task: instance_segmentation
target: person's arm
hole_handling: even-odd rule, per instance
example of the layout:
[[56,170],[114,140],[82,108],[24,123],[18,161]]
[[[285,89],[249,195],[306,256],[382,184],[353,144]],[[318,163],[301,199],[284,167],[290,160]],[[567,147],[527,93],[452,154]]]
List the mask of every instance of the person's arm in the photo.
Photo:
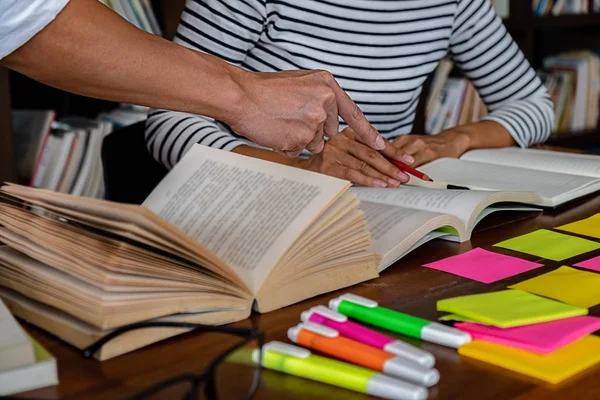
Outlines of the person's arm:
[[487,0],[459,0],[457,13],[450,42],[450,53],[453,60],[475,87],[489,110],[489,114],[480,122],[449,129],[433,136],[413,135],[397,138],[393,144],[415,157],[417,165],[442,157],[458,157],[470,149],[505,147],[517,145],[525,147],[544,142],[552,130],[554,118],[553,106],[547,91],[516,44]]
[[316,153],[323,148],[323,133],[333,136],[337,131],[338,114],[351,125],[370,146],[379,149],[383,147],[383,140],[348,96],[337,84],[331,75],[323,71],[291,71],[275,74],[258,74],[246,72],[215,57],[195,52],[139,30],[96,0],[71,0],[52,22],[21,47],[1,60],[2,64],[49,85],[86,96],[207,115],[226,122],[243,135],[262,145],[287,152],[290,156],[296,155],[306,146]]
[[[181,17],[174,41],[192,50],[214,55],[237,67],[241,66],[249,49],[255,46],[263,29],[266,16],[266,6],[261,0],[250,0],[238,3],[236,8],[232,8],[226,1],[205,0],[201,2],[188,1]],[[232,151],[238,146],[251,144],[232,133],[227,127],[211,118],[203,116],[163,110],[150,110],[146,126],[146,142],[149,152],[157,161],[170,168],[196,143],[221,149],[227,151]],[[264,151],[275,155],[277,159],[288,159],[284,156],[264,149]]]

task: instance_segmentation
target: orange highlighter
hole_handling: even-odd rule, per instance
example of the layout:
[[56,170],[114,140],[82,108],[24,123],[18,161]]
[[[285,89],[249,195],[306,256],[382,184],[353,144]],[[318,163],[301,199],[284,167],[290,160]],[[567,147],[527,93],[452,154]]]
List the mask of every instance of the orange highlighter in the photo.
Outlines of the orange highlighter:
[[308,322],[299,324],[288,330],[288,337],[291,341],[307,348],[316,350],[320,352],[339,359],[409,381],[423,386],[430,387],[436,384],[439,380],[439,372],[435,369],[426,367],[384,351],[339,335],[338,331],[332,328]]

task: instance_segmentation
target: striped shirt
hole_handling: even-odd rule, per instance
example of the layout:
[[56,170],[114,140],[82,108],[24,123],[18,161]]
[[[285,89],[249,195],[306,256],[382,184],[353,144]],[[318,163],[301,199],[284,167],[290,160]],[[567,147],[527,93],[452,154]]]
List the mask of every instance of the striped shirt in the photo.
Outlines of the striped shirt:
[[[231,63],[251,71],[267,72],[294,69],[324,69],[330,71],[362,110],[372,124],[388,139],[410,133],[423,84],[442,58],[449,56],[468,79],[474,84],[490,112],[485,118],[502,124],[510,133],[518,145],[524,147],[545,141],[553,125],[553,107],[547,91],[487,0],[188,0],[176,36],[176,42],[192,49],[218,56]],[[207,117],[163,110],[151,110],[146,127],[146,143],[154,159],[171,168],[195,142],[231,151],[238,145],[254,145],[233,132],[225,125]]]

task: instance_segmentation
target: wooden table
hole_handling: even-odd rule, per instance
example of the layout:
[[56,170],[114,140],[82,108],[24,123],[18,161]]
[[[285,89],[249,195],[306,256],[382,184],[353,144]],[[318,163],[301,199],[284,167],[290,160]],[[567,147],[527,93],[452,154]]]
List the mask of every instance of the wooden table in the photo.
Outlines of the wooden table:
[[[380,278],[340,291],[321,296],[265,315],[258,315],[234,325],[257,327],[265,331],[267,340],[286,340],[286,329],[298,323],[300,312],[318,304],[326,304],[329,299],[348,291],[379,301],[384,306],[433,320],[439,316],[434,307],[437,300],[455,296],[499,290],[510,284],[550,271],[563,264],[571,264],[589,258],[591,253],[563,263],[544,261],[545,267],[496,283],[487,285],[420,267],[422,264],[460,253],[476,247],[489,248],[498,241],[543,228],[549,228],[591,216],[600,211],[600,194],[557,209],[539,213],[502,213],[486,218],[476,231],[471,241],[460,244],[437,240],[424,245],[385,271]],[[29,331],[58,358],[60,386],[27,393],[28,397],[75,399],[117,399],[129,396],[165,379],[187,372],[199,373],[207,363],[225,349],[226,345],[218,335],[191,332],[104,362],[83,359],[78,350],[30,325],[26,325]],[[430,399],[468,399],[487,400],[526,399],[600,399],[600,366],[595,367],[558,385],[551,385],[470,359],[459,356],[455,350],[423,342],[421,347],[435,354],[441,377],[441,382],[430,390]],[[356,393],[266,370],[256,399],[364,399],[368,397]],[[235,399],[231,388],[244,378],[237,372],[229,375],[225,384],[220,387],[225,399]],[[591,309],[591,314],[600,316],[600,306]],[[520,256],[534,262],[537,258]]]

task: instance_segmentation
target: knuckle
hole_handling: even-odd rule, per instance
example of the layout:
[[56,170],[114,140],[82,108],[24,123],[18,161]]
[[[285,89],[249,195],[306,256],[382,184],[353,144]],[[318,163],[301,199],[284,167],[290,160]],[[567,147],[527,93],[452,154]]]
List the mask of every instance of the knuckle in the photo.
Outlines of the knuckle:
[[335,81],[335,79],[331,73],[325,70],[318,70],[314,72],[318,77],[327,83],[331,83],[331,82]]
[[341,172],[341,177],[346,180],[351,180],[351,179],[352,173],[351,175],[351,170],[347,168],[343,168]]
[[321,99],[324,104],[326,104],[330,105],[336,101],[336,96],[333,90],[327,90],[321,95]]
[[430,148],[428,148],[424,150],[424,154],[428,157],[434,157],[436,155],[434,151]]
[[374,162],[379,159],[378,155],[379,154],[373,151],[369,151],[366,153],[366,157],[370,162]]
[[358,170],[363,173],[368,169],[369,165],[364,161],[360,161],[358,166]]
[[304,118],[313,124],[317,125],[325,121],[327,117],[327,114],[323,107],[313,107],[311,108],[306,110],[304,114]]
[[304,147],[305,145],[309,143],[309,136],[304,133],[300,133],[302,134],[295,136],[297,137],[288,137],[284,139],[284,145],[286,150],[291,150],[300,146]]

